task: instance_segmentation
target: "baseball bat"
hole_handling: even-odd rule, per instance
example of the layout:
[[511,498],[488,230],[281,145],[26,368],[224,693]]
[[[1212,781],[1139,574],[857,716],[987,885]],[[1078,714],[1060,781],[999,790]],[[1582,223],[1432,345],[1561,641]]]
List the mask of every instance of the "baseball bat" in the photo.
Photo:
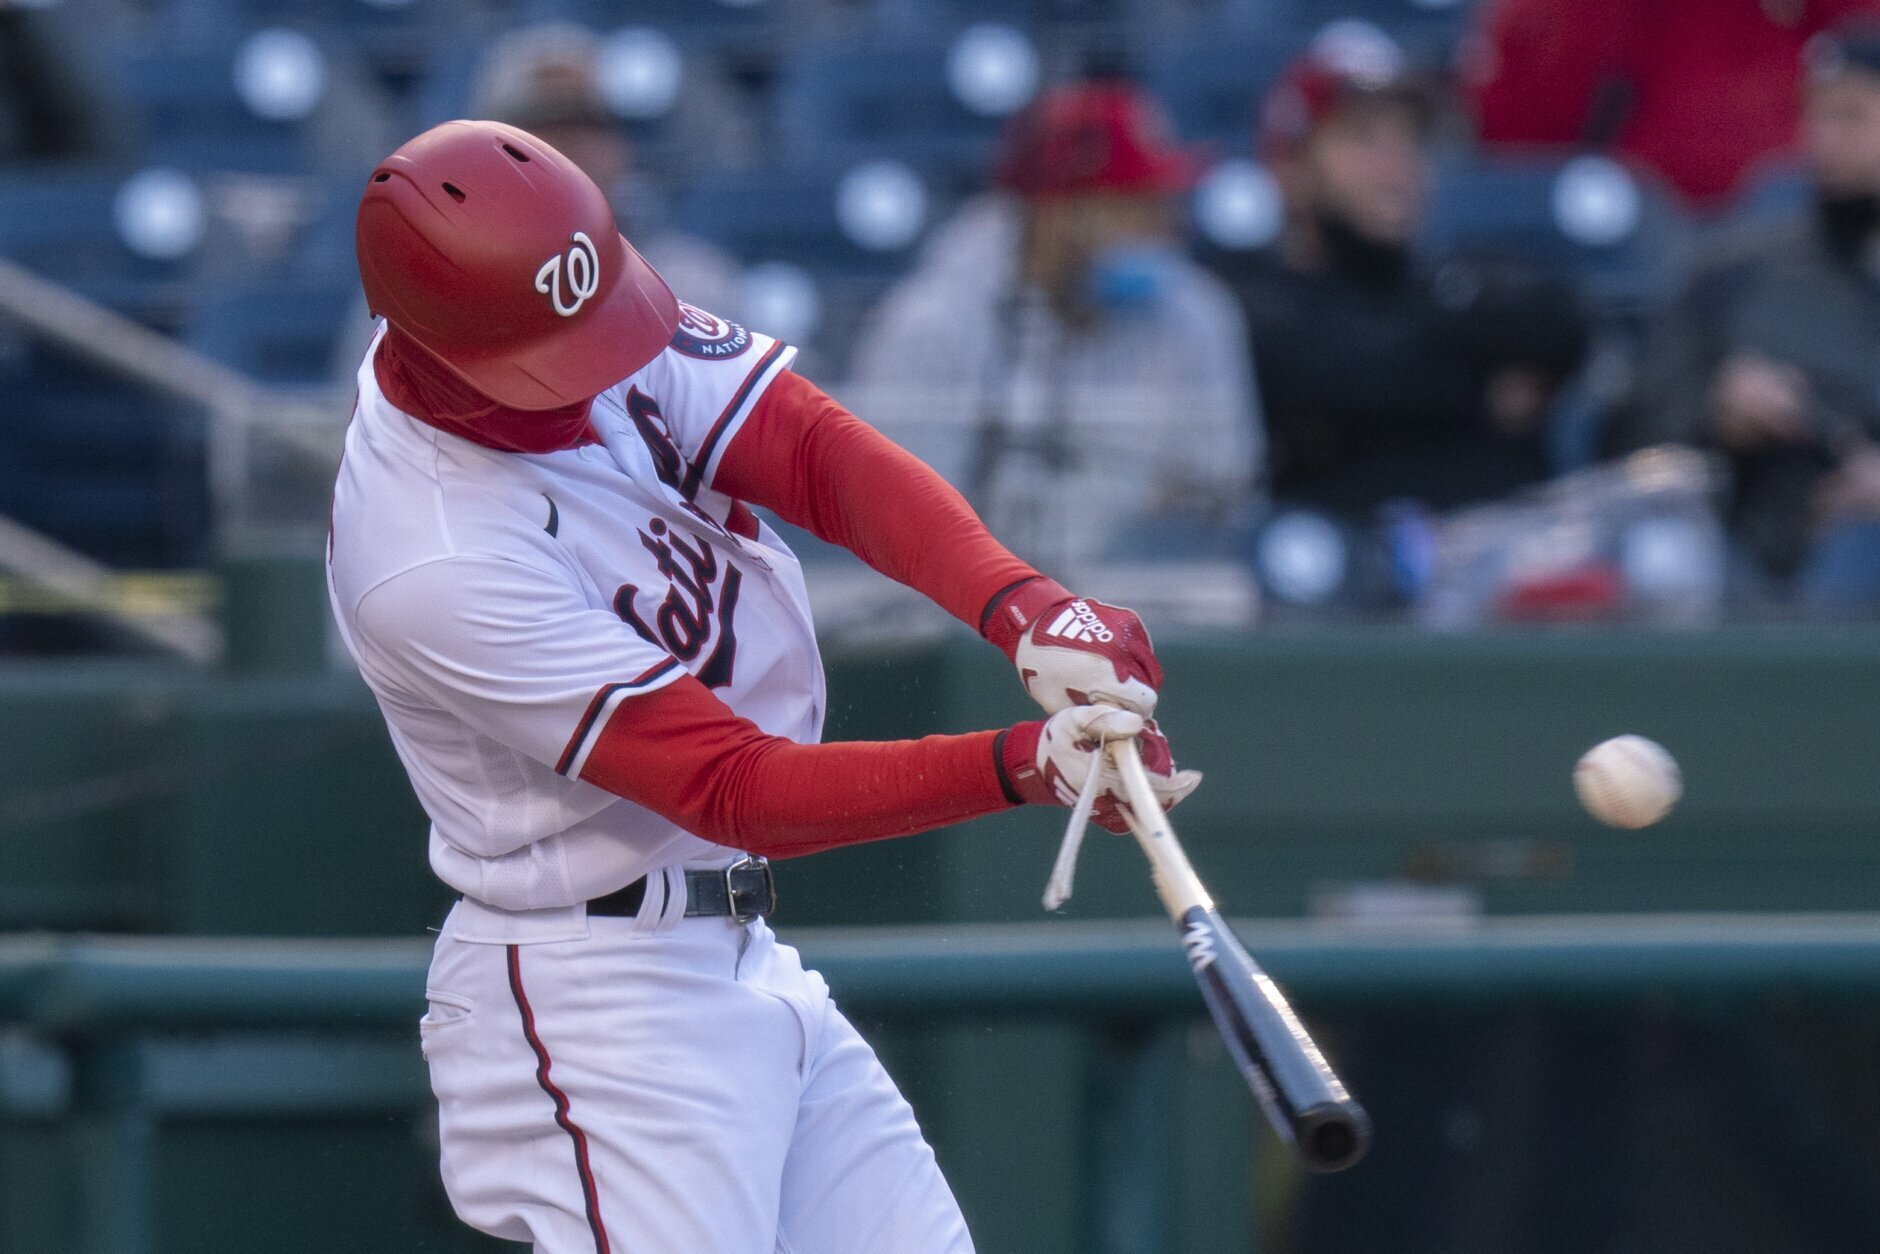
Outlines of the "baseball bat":
[[1357,1163],[1369,1149],[1370,1121],[1362,1107],[1351,1097],[1273,980],[1260,968],[1225,923],[1189,861],[1152,788],[1133,737],[1108,742],[1108,750],[1125,788],[1131,829],[1149,860],[1156,889],[1169,915],[1181,930],[1184,950],[1207,1007],[1232,1056],[1275,1130],[1308,1169],[1325,1173],[1341,1171]]

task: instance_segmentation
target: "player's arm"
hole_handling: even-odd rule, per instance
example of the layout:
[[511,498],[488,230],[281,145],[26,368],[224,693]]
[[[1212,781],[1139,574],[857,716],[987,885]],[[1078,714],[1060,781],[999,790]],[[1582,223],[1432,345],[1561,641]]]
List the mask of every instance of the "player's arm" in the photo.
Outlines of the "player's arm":
[[[534,562],[455,557],[402,572],[364,595],[355,618],[363,661],[398,698],[442,710],[479,734],[556,771],[636,802],[709,841],[780,857],[917,832],[1025,804],[1062,804],[1084,782],[1097,736],[1132,733],[1141,726],[1102,721],[1136,716],[1089,706],[1001,730],[907,741],[803,744],[766,733],[736,714],[665,651],[645,641],[615,615],[590,606],[559,566],[552,545],[542,543]],[[1159,784],[1169,805],[1193,788],[1192,778],[1175,773],[1164,746]]]
[[[688,675],[660,689],[621,703],[586,759],[580,778],[644,806],[708,841],[776,858],[798,856],[839,846],[907,835],[995,813],[1023,803],[1070,805],[1092,766],[1092,751],[1101,739],[1142,734],[1155,788],[1165,808],[1190,793],[1200,777],[1175,770],[1166,742],[1126,711],[1082,706],[1006,729],[901,741],[803,744],[767,734],[733,712],[697,680]],[[1104,792],[1097,818],[1119,831],[1120,783]]]
[[1048,712],[1102,698],[1146,715],[1152,712],[1163,675],[1141,620],[1129,610],[1079,598],[1011,553],[990,534],[961,494],[929,467],[863,422],[806,379],[787,370],[773,381],[729,442],[713,475],[714,488],[768,509],[826,541],[845,547],[879,572],[922,593],[997,646],[1017,665],[1028,690]]

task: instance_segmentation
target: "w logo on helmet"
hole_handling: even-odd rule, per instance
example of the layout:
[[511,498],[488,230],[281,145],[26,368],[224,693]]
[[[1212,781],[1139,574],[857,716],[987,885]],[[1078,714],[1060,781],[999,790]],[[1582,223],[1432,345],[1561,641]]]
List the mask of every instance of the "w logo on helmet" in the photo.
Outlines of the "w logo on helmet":
[[[585,302],[597,292],[600,280],[598,253],[587,233],[577,231],[573,234],[570,249],[543,262],[535,277],[535,290],[548,296],[558,316],[569,317],[577,313]],[[567,298],[564,298],[563,274],[565,269]]]

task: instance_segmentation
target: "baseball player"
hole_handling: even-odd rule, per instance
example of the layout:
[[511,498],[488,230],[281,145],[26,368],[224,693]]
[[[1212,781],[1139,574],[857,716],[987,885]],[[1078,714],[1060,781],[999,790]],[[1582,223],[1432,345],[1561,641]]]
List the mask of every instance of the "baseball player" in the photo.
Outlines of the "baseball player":
[[[601,191],[561,154],[522,130],[459,120],[420,134],[370,174],[356,221],[361,278],[380,327],[364,364],[334,502],[329,589],[344,639],[376,697],[431,826],[430,865],[461,896],[438,936],[420,1032],[440,1110],[442,1176],[459,1217],[480,1230],[554,1254],[951,1254],[973,1248],[959,1212],[906,1103],[817,977],[765,925],[774,900],[769,859],[920,831],[1025,804],[1066,804],[1098,766],[1100,740],[1139,735],[1165,806],[1196,786],[1149,724],[1162,674],[1136,615],[1070,594],[1002,549],[947,484],[791,371],[791,348],[681,303],[619,233]],[[751,504],[849,548],[878,570],[921,591],[1006,652],[1050,718],[999,730],[902,742],[819,744],[824,680],[799,564]],[[1103,780],[1100,820],[1118,827],[1120,798]]]

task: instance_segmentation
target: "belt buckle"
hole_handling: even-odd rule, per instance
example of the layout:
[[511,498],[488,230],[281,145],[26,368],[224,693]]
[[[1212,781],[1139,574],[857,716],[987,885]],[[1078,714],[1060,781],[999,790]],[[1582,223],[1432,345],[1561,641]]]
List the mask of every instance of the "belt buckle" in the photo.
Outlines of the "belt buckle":
[[767,858],[748,856],[724,868],[726,898],[731,916],[738,924],[769,916],[776,908],[776,894],[773,874]]

